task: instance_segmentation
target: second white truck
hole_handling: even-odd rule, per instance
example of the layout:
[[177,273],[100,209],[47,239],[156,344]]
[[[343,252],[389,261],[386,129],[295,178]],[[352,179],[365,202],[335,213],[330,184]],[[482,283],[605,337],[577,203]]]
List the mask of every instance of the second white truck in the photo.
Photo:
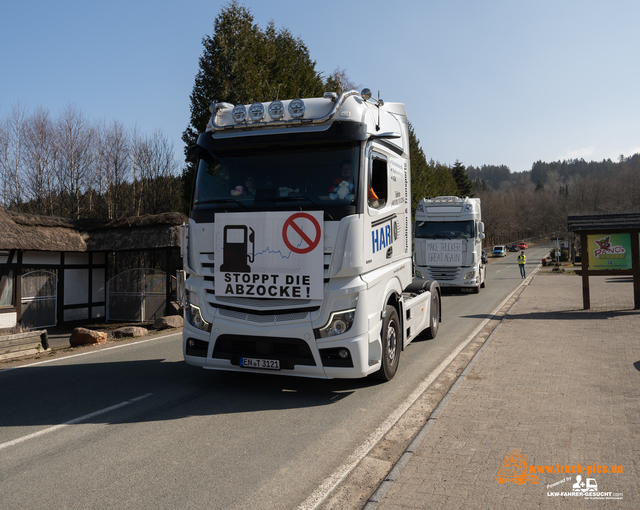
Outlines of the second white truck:
[[438,281],[441,287],[471,288],[474,293],[485,287],[486,269],[482,261],[482,241],[485,236],[481,213],[480,198],[443,196],[432,198],[425,198],[420,201],[415,216],[414,251],[415,273],[418,278]]

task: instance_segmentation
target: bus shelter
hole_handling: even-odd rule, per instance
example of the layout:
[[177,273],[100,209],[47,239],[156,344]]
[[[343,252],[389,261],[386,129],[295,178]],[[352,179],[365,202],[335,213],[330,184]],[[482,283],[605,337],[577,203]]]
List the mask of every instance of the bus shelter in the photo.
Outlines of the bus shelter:
[[568,230],[580,236],[580,243],[582,270],[576,271],[582,278],[583,300],[583,309],[591,309],[590,297],[589,276],[616,276],[623,275],[632,276],[633,282],[634,310],[640,310],[640,211],[626,211],[622,212],[604,212],[576,213],[568,215]]

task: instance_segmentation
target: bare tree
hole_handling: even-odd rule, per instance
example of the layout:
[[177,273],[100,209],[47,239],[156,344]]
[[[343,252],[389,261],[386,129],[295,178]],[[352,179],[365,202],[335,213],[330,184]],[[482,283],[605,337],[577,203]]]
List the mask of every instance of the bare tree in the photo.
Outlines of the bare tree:
[[146,214],[155,214],[166,211],[168,206],[176,207],[179,203],[181,190],[177,187],[179,181],[177,177],[179,166],[174,153],[173,143],[161,131],[157,131],[137,143],[136,159],[140,175],[139,190],[142,202],[141,213]]
[[53,171],[54,154],[53,141],[54,135],[52,122],[48,110],[40,106],[28,117],[24,125],[24,145],[22,153],[23,166],[22,173],[24,178],[26,199],[30,201],[36,212],[42,215],[53,214],[53,207],[52,198],[55,191],[55,175]]
[[125,127],[119,122],[114,120],[108,127],[104,126],[100,131],[101,147],[101,160],[103,175],[106,187],[105,196],[109,220],[131,213],[124,199],[125,185],[129,178],[130,170],[130,141]]
[[0,176],[1,181],[0,183],[1,203],[4,208],[8,207],[8,190],[9,178],[10,144],[8,124],[6,120],[2,120],[0,123]]
[[81,218],[81,202],[83,194],[86,190],[92,160],[91,156],[92,132],[91,126],[77,106],[69,104],[63,109],[56,123],[56,134],[57,166],[58,178],[61,185],[61,214],[77,218]]
[[0,142],[0,164],[2,168],[2,185],[3,203],[6,208],[13,205],[20,207],[23,200],[23,194],[21,170],[21,156],[25,118],[26,114],[17,102],[12,106],[11,111],[4,121],[0,132],[2,139]]

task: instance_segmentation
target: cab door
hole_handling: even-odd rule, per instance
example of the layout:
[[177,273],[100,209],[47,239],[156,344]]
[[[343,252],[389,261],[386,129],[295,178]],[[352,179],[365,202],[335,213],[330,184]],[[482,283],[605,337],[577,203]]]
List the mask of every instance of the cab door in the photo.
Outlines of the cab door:
[[372,271],[407,256],[409,247],[408,238],[408,211],[409,203],[407,199],[410,193],[408,179],[408,162],[398,154],[379,144],[373,143],[366,150],[367,166],[365,189],[365,232],[364,236],[365,260],[365,271]]

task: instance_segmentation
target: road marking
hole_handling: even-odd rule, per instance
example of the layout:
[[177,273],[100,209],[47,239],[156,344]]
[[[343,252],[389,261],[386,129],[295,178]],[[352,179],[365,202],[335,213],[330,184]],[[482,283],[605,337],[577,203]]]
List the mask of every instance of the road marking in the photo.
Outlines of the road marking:
[[74,419],[66,422],[16,439],[2,444],[0,444],[0,450],[26,441],[61,429],[71,425],[77,424],[95,417],[129,405],[140,401],[154,394],[153,393],[149,393],[109,407]]
[[299,506],[297,510],[316,510],[349,474],[366,456],[403,415],[455,358],[499,311],[524,283],[524,281],[514,289],[482,323],[445,358],[436,369],[430,373],[428,377],[420,383],[409,396],[348,458],[346,462],[335,471]]

